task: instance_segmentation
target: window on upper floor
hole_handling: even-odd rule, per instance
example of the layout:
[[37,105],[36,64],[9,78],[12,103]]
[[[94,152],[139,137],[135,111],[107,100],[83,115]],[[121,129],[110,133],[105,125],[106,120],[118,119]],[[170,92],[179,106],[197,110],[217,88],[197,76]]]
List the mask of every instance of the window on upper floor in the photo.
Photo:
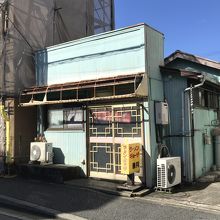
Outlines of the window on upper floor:
[[217,92],[208,90],[203,88],[198,88],[193,90],[193,103],[195,107],[202,107],[214,109],[218,109],[219,107],[220,96]]

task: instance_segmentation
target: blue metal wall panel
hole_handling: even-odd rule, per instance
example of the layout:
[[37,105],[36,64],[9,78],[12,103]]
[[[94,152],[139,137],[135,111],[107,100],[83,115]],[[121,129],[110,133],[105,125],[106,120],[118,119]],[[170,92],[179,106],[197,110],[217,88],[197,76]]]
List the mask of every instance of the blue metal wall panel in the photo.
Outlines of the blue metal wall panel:
[[[195,161],[195,177],[197,178],[209,170],[213,164],[213,143],[209,145],[204,143],[203,136],[204,133],[210,136],[210,131],[214,128],[211,125],[211,121],[217,119],[217,113],[210,109],[198,108],[194,109],[194,127],[195,129],[194,134],[195,136],[191,138],[190,135],[192,135],[190,127],[190,118],[189,102],[190,104],[189,95],[189,91],[185,93],[185,99],[184,104],[189,106],[185,106],[185,120],[181,120],[181,109],[183,105],[181,102],[181,94],[183,90],[187,87],[186,79],[182,77],[175,77],[173,73],[169,75],[164,76],[164,85],[166,97],[168,100],[170,109],[171,117],[171,129],[173,133],[177,132],[177,135],[181,130],[182,124],[184,123],[185,130],[185,134],[190,136],[188,137],[172,138],[171,145],[171,149],[173,153],[176,153],[185,157],[184,170],[187,180],[192,181],[193,165],[193,143],[194,141]],[[208,77],[208,80],[214,81],[215,83],[219,81],[220,77],[220,71],[214,68],[209,67],[195,62],[179,58],[166,65],[166,67],[170,67],[176,69],[185,70],[202,73]],[[179,145],[181,146],[182,152],[173,148]]]
[[[167,133],[174,136],[177,135],[186,135],[190,136],[191,133],[189,121],[190,121],[189,116],[190,117],[189,107],[186,106],[189,101],[189,92],[185,93],[185,99],[183,103],[183,92],[186,87],[187,89],[187,79],[172,74],[172,76],[166,75],[164,77],[164,84],[165,96],[167,100],[169,106],[170,116],[170,127]],[[195,175],[196,179],[209,170],[213,164],[213,144],[209,145],[204,145],[203,134],[205,133],[210,136],[211,129],[213,129],[213,126],[211,126],[211,121],[217,119],[217,113],[212,110],[197,108],[194,111],[194,126],[195,130],[194,135],[195,161],[196,171]],[[186,177],[186,179],[190,181],[192,177],[192,154],[191,137],[171,137],[166,140],[172,156],[180,156],[183,160],[184,170],[184,174]],[[184,117],[182,107],[184,102],[185,114]],[[184,127],[184,134],[183,131],[183,125]]]
[[166,142],[169,148],[171,156],[180,156],[182,159],[183,170],[183,174],[186,178],[186,180],[191,181],[192,175],[192,168],[191,145],[191,138],[186,136],[190,135],[189,112],[189,108],[188,104],[189,102],[188,97],[188,93],[183,94],[186,87],[187,89],[187,79],[176,75],[163,75],[164,87],[165,97],[168,103],[169,109],[169,114],[170,121],[169,126],[165,134],[172,137],[166,138]]
[[[176,76],[168,77],[170,76],[165,76],[164,79],[164,83],[165,97],[168,103],[169,108],[170,118],[169,129],[167,130],[167,134],[171,136],[173,136],[182,135],[183,131],[183,127],[181,126],[183,125],[182,118],[183,120],[182,109],[183,105],[182,100],[182,95],[184,90],[187,86],[187,80]],[[170,137],[168,142],[170,142],[170,150],[172,154],[172,156],[183,156],[183,150],[182,137]]]
[[194,110],[194,114],[195,134],[195,138],[194,136],[195,144],[195,152],[196,152],[195,156],[196,172],[196,176],[197,178],[206,172],[210,170],[210,169],[213,164],[213,153],[214,149],[213,148],[213,144],[208,145],[206,144],[205,146],[203,135],[204,134],[211,136],[211,131],[214,127],[210,124],[212,120],[217,120],[217,112],[216,112],[212,110],[200,109],[198,108]]
[[57,156],[53,159],[57,160],[58,163],[62,163],[63,160],[64,164],[71,165],[80,166],[86,175],[86,166],[81,163],[84,159],[86,163],[86,133],[83,131],[45,131],[45,136],[47,141],[53,143],[53,148],[55,148],[55,156]]
[[[46,51],[39,51],[36,53],[37,59],[37,77],[42,79],[38,81],[38,85],[47,84],[47,85],[93,79],[141,72],[145,72],[145,42],[144,25],[140,25],[134,27],[117,30],[89,37],[59,45],[47,48]],[[45,60],[47,60],[48,68],[42,68],[46,67]],[[41,76],[46,76],[44,79],[44,83],[43,81]]]

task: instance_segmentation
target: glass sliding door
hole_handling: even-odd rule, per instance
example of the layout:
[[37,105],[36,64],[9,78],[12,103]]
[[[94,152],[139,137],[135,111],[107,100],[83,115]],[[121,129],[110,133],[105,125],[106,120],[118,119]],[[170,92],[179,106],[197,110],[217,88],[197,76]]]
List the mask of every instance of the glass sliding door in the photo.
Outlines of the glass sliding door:
[[141,106],[133,103],[128,105],[119,105],[105,106],[93,107],[89,109],[89,156],[90,160],[89,164],[90,174],[91,177],[95,177],[109,179],[122,180],[126,180],[127,176],[121,175],[121,144],[127,142],[125,141],[143,143],[143,115]]

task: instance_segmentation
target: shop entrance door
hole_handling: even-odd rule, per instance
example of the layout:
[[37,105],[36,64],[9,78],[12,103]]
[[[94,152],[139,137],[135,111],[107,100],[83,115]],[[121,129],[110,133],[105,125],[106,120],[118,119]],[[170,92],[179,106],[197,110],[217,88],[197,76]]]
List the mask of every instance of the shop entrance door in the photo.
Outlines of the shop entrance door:
[[[143,114],[141,106],[133,103],[128,105],[106,106],[93,107],[89,109],[89,157],[90,161],[89,163],[90,177],[94,177],[115,180],[126,180],[127,177],[125,175],[121,175],[121,162],[120,158],[121,150],[121,144],[126,141],[130,142],[134,142],[143,143],[143,128]],[[143,164],[141,162],[141,170],[143,170],[142,167]]]

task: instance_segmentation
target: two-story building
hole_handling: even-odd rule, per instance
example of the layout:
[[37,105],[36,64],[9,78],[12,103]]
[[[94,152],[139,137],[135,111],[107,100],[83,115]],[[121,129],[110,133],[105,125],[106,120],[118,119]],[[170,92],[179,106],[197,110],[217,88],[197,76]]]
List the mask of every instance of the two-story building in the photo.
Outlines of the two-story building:
[[54,162],[80,166],[83,174],[90,177],[95,177],[113,180],[126,180],[126,176],[121,174],[120,150],[121,144],[125,142],[137,142],[142,145],[141,154],[141,171],[136,176],[136,181],[140,181],[149,186],[153,186],[156,179],[156,161],[158,153],[158,146],[156,142],[156,134],[154,112],[155,102],[163,101],[163,84],[159,66],[164,63],[163,48],[163,34],[144,24],[112,31],[49,47],[36,53],[36,69],[37,81],[36,86],[23,91],[21,95],[21,105],[26,107],[37,106],[38,112],[38,133],[44,135],[47,141],[53,143],[54,151]]
[[[206,172],[215,164],[214,157],[214,143],[211,136],[212,131],[218,124],[220,63],[216,62],[178,51],[172,54],[164,60],[163,51],[163,34],[144,24],[134,26],[100,34],[46,48],[36,52],[36,86],[23,90],[21,96],[20,105],[24,107],[37,108],[38,115],[37,126],[37,133],[45,136],[46,140],[52,143],[54,148],[54,163],[80,166],[82,175],[90,177],[95,177],[112,180],[126,180],[126,176],[121,174],[121,144],[128,142],[137,142],[141,144],[141,170],[135,177],[136,182],[141,182],[150,188],[156,184],[156,161],[159,156],[181,156],[182,180],[189,182],[194,181]],[[159,101],[168,104],[169,114],[167,124],[158,124],[156,118],[156,105]],[[168,152],[164,152],[163,146]]]

